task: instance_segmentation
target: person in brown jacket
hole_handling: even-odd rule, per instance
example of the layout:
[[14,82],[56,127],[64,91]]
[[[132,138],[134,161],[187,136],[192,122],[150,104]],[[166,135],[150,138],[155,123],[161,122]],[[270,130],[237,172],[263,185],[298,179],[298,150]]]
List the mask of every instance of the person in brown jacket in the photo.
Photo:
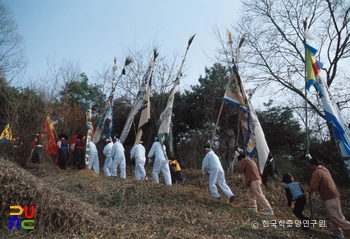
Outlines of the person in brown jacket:
[[244,154],[240,154],[237,159],[240,161],[240,172],[245,173],[245,181],[248,188],[248,200],[249,206],[248,210],[253,212],[257,212],[257,204],[263,208],[263,215],[270,216],[274,215],[274,213],[271,206],[262,191],[261,186],[262,183],[260,173],[256,164],[256,163]]
[[310,183],[310,187],[308,191],[311,194],[316,191],[318,191],[320,195],[321,199],[324,203],[327,211],[328,216],[331,222],[331,235],[336,238],[344,238],[342,230],[350,236],[350,222],[346,220],[341,210],[340,195],[328,169],[320,165],[319,161],[316,159],[310,159],[309,162],[310,166],[313,171],[312,178]]

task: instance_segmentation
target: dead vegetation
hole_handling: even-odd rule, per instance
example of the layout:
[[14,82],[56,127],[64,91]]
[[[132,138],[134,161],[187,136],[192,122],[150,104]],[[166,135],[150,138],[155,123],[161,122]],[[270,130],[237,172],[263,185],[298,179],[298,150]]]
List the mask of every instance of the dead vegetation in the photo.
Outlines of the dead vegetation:
[[[184,174],[186,180],[184,184],[168,186],[164,184],[156,185],[151,182],[139,182],[134,180],[132,171],[128,171],[126,180],[105,177],[87,169],[78,171],[72,168],[63,171],[51,162],[46,162],[42,164],[29,164],[26,170],[8,160],[0,159],[0,189],[2,193],[0,198],[1,208],[1,222],[0,238],[128,238],[304,238],[327,238],[330,232],[330,225],[318,195],[313,197],[313,204],[315,219],[327,221],[327,228],[322,228],[317,225],[306,232],[294,226],[290,227],[278,225],[278,221],[295,220],[291,208],[287,207],[284,192],[279,181],[269,181],[269,187],[263,190],[274,209],[276,215],[272,217],[265,217],[261,213],[255,214],[247,211],[247,200],[242,175],[226,174],[226,180],[236,196],[234,203],[229,204],[225,196],[221,194],[221,200],[212,199],[207,186],[208,176],[202,176],[199,170],[185,169]],[[9,205],[35,205],[35,230],[9,230]],[[345,188],[342,192],[342,203],[344,215],[349,219],[349,194]],[[271,225],[272,220],[277,220],[276,228]],[[309,204],[304,213],[310,215]],[[151,169],[149,165],[147,171],[150,177]],[[252,225],[259,224],[255,230]]]

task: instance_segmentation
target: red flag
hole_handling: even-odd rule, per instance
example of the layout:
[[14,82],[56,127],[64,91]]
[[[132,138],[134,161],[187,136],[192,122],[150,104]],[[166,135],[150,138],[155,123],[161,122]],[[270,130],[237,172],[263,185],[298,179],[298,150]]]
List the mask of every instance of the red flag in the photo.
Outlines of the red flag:
[[44,132],[47,136],[45,140],[45,154],[48,159],[52,153],[52,155],[57,155],[58,151],[54,136],[54,127],[49,116],[47,116],[47,117],[43,124]]

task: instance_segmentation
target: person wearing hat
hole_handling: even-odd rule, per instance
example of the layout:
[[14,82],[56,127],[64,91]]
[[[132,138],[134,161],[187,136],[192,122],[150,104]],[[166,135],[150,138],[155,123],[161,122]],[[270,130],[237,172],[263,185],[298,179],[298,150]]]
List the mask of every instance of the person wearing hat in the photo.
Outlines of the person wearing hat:
[[342,212],[341,208],[340,195],[330,173],[329,173],[328,169],[321,165],[318,159],[313,158],[308,161],[313,172],[309,190],[307,191],[311,194],[316,191],[318,191],[320,195],[321,199],[324,203],[326,208],[328,217],[331,221],[331,235],[336,238],[344,238],[343,231],[350,236],[350,222],[346,220]]
[[57,146],[59,150],[58,153],[58,164],[60,165],[60,169],[66,170],[66,165],[68,161],[69,157],[69,144],[66,139],[68,139],[69,138],[65,135],[61,134],[59,136],[60,140],[57,142]]
[[131,150],[130,153],[130,158],[135,160],[135,179],[138,180],[146,181],[148,180],[144,166],[146,161],[146,151],[143,145],[141,144],[144,142],[140,141],[139,143],[134,145]]
[[210,172],[209,181],[209,189],[214,199],[220,199],[220,195],[217,189],[216,184],[218,184],[221,189],[227,197],[228,198],[230,203],[234,201],[234,195],[229,187],[226,182],[225,177],[224,171],[218,156],[215,154],[213,150],[211,150],[209,146],[204,146],[204,151],[205,149],[206,154],[202,162],[202,173],[204,174],[208,171]]
[[294,178],[289,172],[288,174],[284,174],[281,182],[282,182],[286,183],[284,187],[285,190],[288,203],[288,206],[291,207],[293,201],[295,201],[293,212],[296,217],[302,221],[302,227],[305,231],[309,229],[309,223],[303,223],[304,221],[308,221],[311,219],[309,218],[304,216],[302,212],[304,209],[306,203],[306,199],[305,192],[302,187],[301,188],[300,182],[296,182],[295,183]]
[[79,171],[85,167],[85,160],[84,147],[84,143],[82,140],[83,136],[82,134],[78,134],[76,138],[76,142],[75,142],[73,151],[74,161],[75,164]]
[[113,145],[111,155],[113,160],[112,161],[111,169],[110,172],[111,176],[116,177],[117,177],[118,173],[118,166],[120,169],[120,178],[125,179],[126,177],[126,167],[125,150],[122,144],[119,139],[119,134],[117,134],[114,136],[115,142]]
[[44,162],[44,152],[43,145],[42,134],[40,133],[41,134],[36,134],[36,136],[34,140],[32,141],[31,148],[32,155],[31,160],[34,163],[40,163]]
[[104,175],[108,177],[111,176],[110,171],[110,170],[112,163],[112,153],[113,143],[111,138],[109,136],[106,140],[106,144],[103,150],[103,154],[104,154],[106,158],[105,159],[103,170],[104,170]]
[[253,212],[257,212],[257,203],[263,208],[263,215],[270,216],[275,215],[270,204],[263,193],[261,187],[262,182],[261,180],[261,176],[256,163],[244,154],[240,154],[237,159],[240,161],[240,172],[245,173],[245,181],[248,188],[248,200],[249,206],[248,210]]
[[159,184],[159,174],[161,170],[166,184],[167,185],[172,185],[171,176],[171,175],[167,158],[165,145],[162,144],[156,137],[154,143],[153,143],[148,155],[149,161],[150,163],[150,159],[151,157],[155,157],[152,172],[153,183]]

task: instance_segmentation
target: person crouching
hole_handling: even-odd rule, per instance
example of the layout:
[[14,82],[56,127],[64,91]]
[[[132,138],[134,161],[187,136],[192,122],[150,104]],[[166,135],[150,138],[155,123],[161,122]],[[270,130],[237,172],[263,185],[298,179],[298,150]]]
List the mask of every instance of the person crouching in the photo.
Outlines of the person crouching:
[[295,201],[293,212],[296,217],[302,221],[302,227],[305,231],[309,229],[309,222],[310,218],[304,216],[302,212],[304,209],[306,202],[306,197],[305,192],[302,187],[301,188],[300,182],[296,182],[294,181],[294,177],[290,174],[288,173],[283,175],[282,182],[286,183],[284,187],[285,190],[288,203],[288,206],[291,207],[293,201],[294,203]]

